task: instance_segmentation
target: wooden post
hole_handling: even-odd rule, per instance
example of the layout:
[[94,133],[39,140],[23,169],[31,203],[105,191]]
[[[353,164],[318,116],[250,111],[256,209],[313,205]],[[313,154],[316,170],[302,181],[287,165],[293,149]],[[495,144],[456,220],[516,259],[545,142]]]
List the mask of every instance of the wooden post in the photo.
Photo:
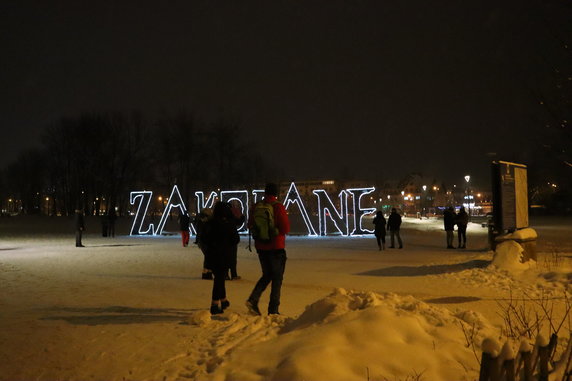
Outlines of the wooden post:
[[538,347],[539,357],[539,368],[538,381],[548,381],[548,377],[549,371],[548,365],[550,353],[550,347],[551,346],[548,345],[544,346],[540,346]]
[[483,351],[482,355],[480,371],[479,377],[479,381],[498,381],[500,374],[500,368],[498,359],[499,347],[498,342],[495,340],[490,338],[486,338],[483,342],[481,346]]
[[533,379],[532,362],[532,355],[530,351],[525,351],[527,352],[520,352],[522,359],[523,366],[522,370],[523,374],[523,380],[521,381],[532,381]]
[[504,361],[502,366],[505,374],[505,380],[508,381],[516,381],[515,376],[515,360],[513,359],[508,359]]
[[479,377],[479,381],[500,381],[501,369],[498,356],[494,357],[490,353],[483,352],[481,362],[480,372]]

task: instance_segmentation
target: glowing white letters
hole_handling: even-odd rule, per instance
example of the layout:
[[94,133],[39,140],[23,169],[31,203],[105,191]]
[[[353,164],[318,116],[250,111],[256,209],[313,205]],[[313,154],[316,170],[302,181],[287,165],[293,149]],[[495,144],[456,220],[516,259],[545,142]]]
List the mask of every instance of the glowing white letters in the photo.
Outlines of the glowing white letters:
[[[359,188],[353,188],[339,191],[339,210],[324,189],[312,190],[317,199],[318,230],[316,231],[312,218],[305,207],[304,202],[294,182],[291,182],[283,203],[287,211],[294,203],[298,208],[307,230],[308,236],[327,235],[328,222],[332,223],[339,234],[347,236],[353,236],[372,233],[372,231],[363,227],[362,222],[364,216],[374,213],[376,208],[362,208],[361,201],[363,196],[374,192],[375,187]],[[148,210],[153,195],[152,191],[136,191],[130,193],[130,202],[132,206],[138,203],[130,234],[135,235],[158,235],[162,234],[172,208],[178,208],[181,213],[188,210],[176,185],[172,190],[157,227],[150,223],[144,228]],[[220,200],[224,202],[237,201],[244,216],[248,218],[250,205],[248,190],[236,190],[234,191],[220,191]],[[202,191],[196,191],[196,212],[200,211],[206,208],[212,208],[219,197],[216,192],[211,191],[207,199]],[[252,190],[252,204],[258,202],[264,194],[264,190]],[[248,231],[245,223],[237,229],[242,232]],[[190,229],[192,233],[197,233],[192,223]],[[348,200],[351,196],[351,207],[348,209]],[[353,228],[350,234],[350,215]]]
[[348,235],[347,194],[343,189],[339,194],[340,202],[340,211],[338,212],[328,194],[323,190],[314,190],[313,192],[318,198],[318,207],[319,227],[320,235],[327,235],[327,228],[326,217],[329,217],[340,234],[344,235]]
[[174,185],[169,198],[161,219],[154,234],[162,234],[166,221],[170,213],[172,208],[179,208],[181,214],[187,210],[180,193],[178,189],[177,185]]
[[137,235],[154,234],[154,227],[151,223],[146,231],[142,231],[142,226],[146,216],[147,212],[153,193],[152,191],[136,191],[130,193],[130,203],[131,205],[135,204],[136,200],[140,199],[134,219],[130,233],[130,235]]
[[354,229],[350,235],[360,235],[368,233],[373,233],[373,230],[364,229],[362,225],[362,220],[365,215],[372,214],[377,210],[374,208],[369,208],[361,209],[361,198],[365,195],[374,192],[375,188],[373,187],[369,187],[367,188],[359,188],[347,189],[346,192],[352,194],[353,208],[353,221]]
[[296,187],[294,182],[292,182],[288,191],[285,199],[283,203],[287,211],[291,204],[296,203],[299,209],[302,216],[304,222],[308,231],[308,235],[313,236],[317,235],[312,224],[309,216],[303,203],[303,201]]

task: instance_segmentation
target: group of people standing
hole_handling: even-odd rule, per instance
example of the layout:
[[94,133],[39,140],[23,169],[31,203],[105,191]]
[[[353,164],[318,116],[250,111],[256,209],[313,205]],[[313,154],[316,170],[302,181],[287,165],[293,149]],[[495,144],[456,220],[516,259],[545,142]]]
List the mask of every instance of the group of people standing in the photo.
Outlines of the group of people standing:
[[454,249],[453,243],[454,237],[454,228],[456,224],[458,228],[458,248],[466,248],[466,234],[467,226],[469,221],[469,217],[464,207],[460,208],[458,213],[455,213],[453,207],[448,207],[444,212],[444,228],[446,232],[446,244],[447,249]]
[[[373,220],[374,228],[374,232],[379,250],[385,250],[386,237],[386,229],[389,230],[391,238],[391,246],[388,248],[395,248],[395,239],[397,239],[399,245],[399,249],[403,249],[403,244],[400,235],[400,228],[402,220],[396,209],[392,208],[391,212],[387,221],[382,211],[377,211]],[[444,226],[446,233],[447,249],[454,249],[453,243],[454,237],[454,228],[456,224],[458,228],[458,248],[466,249],[466,233],[469,217],[464,207],[460,208],[457,214],[452,207],[448,207],[444,212]]]
[[[213,284],[210,311],[212,315],[220,314],[231,305],[227,298],[225,281],[229,279],[240,279],[236,272],[236,265],[237,249],[240,239],[237,228],[241,226],[245,220],[238,208],[234,208],[230,203],[219,201],[213,206],[212,213],[205,209],[198,214],[195,220],[197,231],[197,242],[204,255],[202,279],[213,279]],[[262,275],[256,284],[246,302],[249,312],[255,315],[261,315],[258,305],[260,297],[267,287],[271,284],[271,290],[268,308],[268,315],[279,314],[281,288],[286,264],[285,237],[290,228],[288,217],[284,205],[277,201],[278,189],[276,184],[270,183],[265,186],[265,195],[262,201],[256,204],[248,222],[248,228],[256,231],[256,222],[253,217],[256,213],[256,208],[270,208],[271,222],[273,234],[268,237],[254,236],[255,245],[262,271]],[[188,236],[190,219],[186,211],[181,214],[179,221],[182,232],[183,246],[187,246],[189,242]]]
[[397,212],[396,208],[392,208],[391,212],[387,221],[382,211],[378,211],[373,219],[373,223],[375,227],[374,232],[377,242],[379,250],[385,250],[385,244],[386,229],[390,231],[391,246],[388,248],[395,248],[395,240],[397,239],[399,249],[403,249],[403,243],[400,234],[400,229],[402,221],[401,215]]

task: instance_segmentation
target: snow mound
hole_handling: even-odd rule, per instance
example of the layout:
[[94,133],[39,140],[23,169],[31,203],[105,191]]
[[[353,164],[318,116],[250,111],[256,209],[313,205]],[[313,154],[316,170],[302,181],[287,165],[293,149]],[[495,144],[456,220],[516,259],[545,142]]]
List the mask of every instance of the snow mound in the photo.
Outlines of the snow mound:
[[460,325],[475,323],[480,326],[488,325],[479,315],[472,313],[454,315],[448,310],[427,304],[411,296],[400,296],[390,293],[381,295],[373,292],[359,292],[337,289],[328,296],[308,306],[298,318],[292,319],[281,317],[240,317],[231,322],[221,322],[220,332],[213,332],[212,337],[228,337],[232,347],[218,348],[214,351],[219,357],[215,369],[207,370],[209,379],[218,380],[331,380],[404,379],[422,374],[421,379],[440,380],[471,380],[478,377],[478,365],[473,353],[468,347]]
[[[524,250],[520,244],[512,240],[508,240],[499,244],[496,248],[493,259],[492,266],[509,271],[523,271],[530,268],[529,264],[522,263]],[[530,262],[534,262],[532,259]]]

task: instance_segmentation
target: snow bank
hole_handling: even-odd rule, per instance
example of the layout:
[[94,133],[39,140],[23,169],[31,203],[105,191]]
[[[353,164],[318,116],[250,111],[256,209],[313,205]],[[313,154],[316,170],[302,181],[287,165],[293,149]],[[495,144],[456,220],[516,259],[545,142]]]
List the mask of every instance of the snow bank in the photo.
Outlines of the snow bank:
[[[530,265],[527,263],[523,263],[523,254],[524,250],[520,244],[512,240],[508,240],[497,245],[493,258],[492,265],[500,269],[503,269],[509,271],[523,271],[529,269]],[[532,259],[528,262],[534,262]]]
[[[205,363],[203,376],[209,379],[254,381],[267,380],[335,380],[400,379],[422,375],[421,379],[434,380],[472,380],[478,377],[478,366],[473,352],[468,348],[460,324],[483,326],[487,324],[480,315],[470,312],[453,315],[449,310],[432,306],[410,296],[400,296],[390,293],[381,295],[373,292],[355,292],[337,288],[332,294],[308,306],[297,319],[289,319],[281,316],[269,317],[254,317],[235,314],[208,322],[202,316],[193,320],[211,332],[210,345],[202,345],[212,354]],[[226,338],[224,342],[216,343],[222,336]],[[201,374],[195,374],[200,380]]]

